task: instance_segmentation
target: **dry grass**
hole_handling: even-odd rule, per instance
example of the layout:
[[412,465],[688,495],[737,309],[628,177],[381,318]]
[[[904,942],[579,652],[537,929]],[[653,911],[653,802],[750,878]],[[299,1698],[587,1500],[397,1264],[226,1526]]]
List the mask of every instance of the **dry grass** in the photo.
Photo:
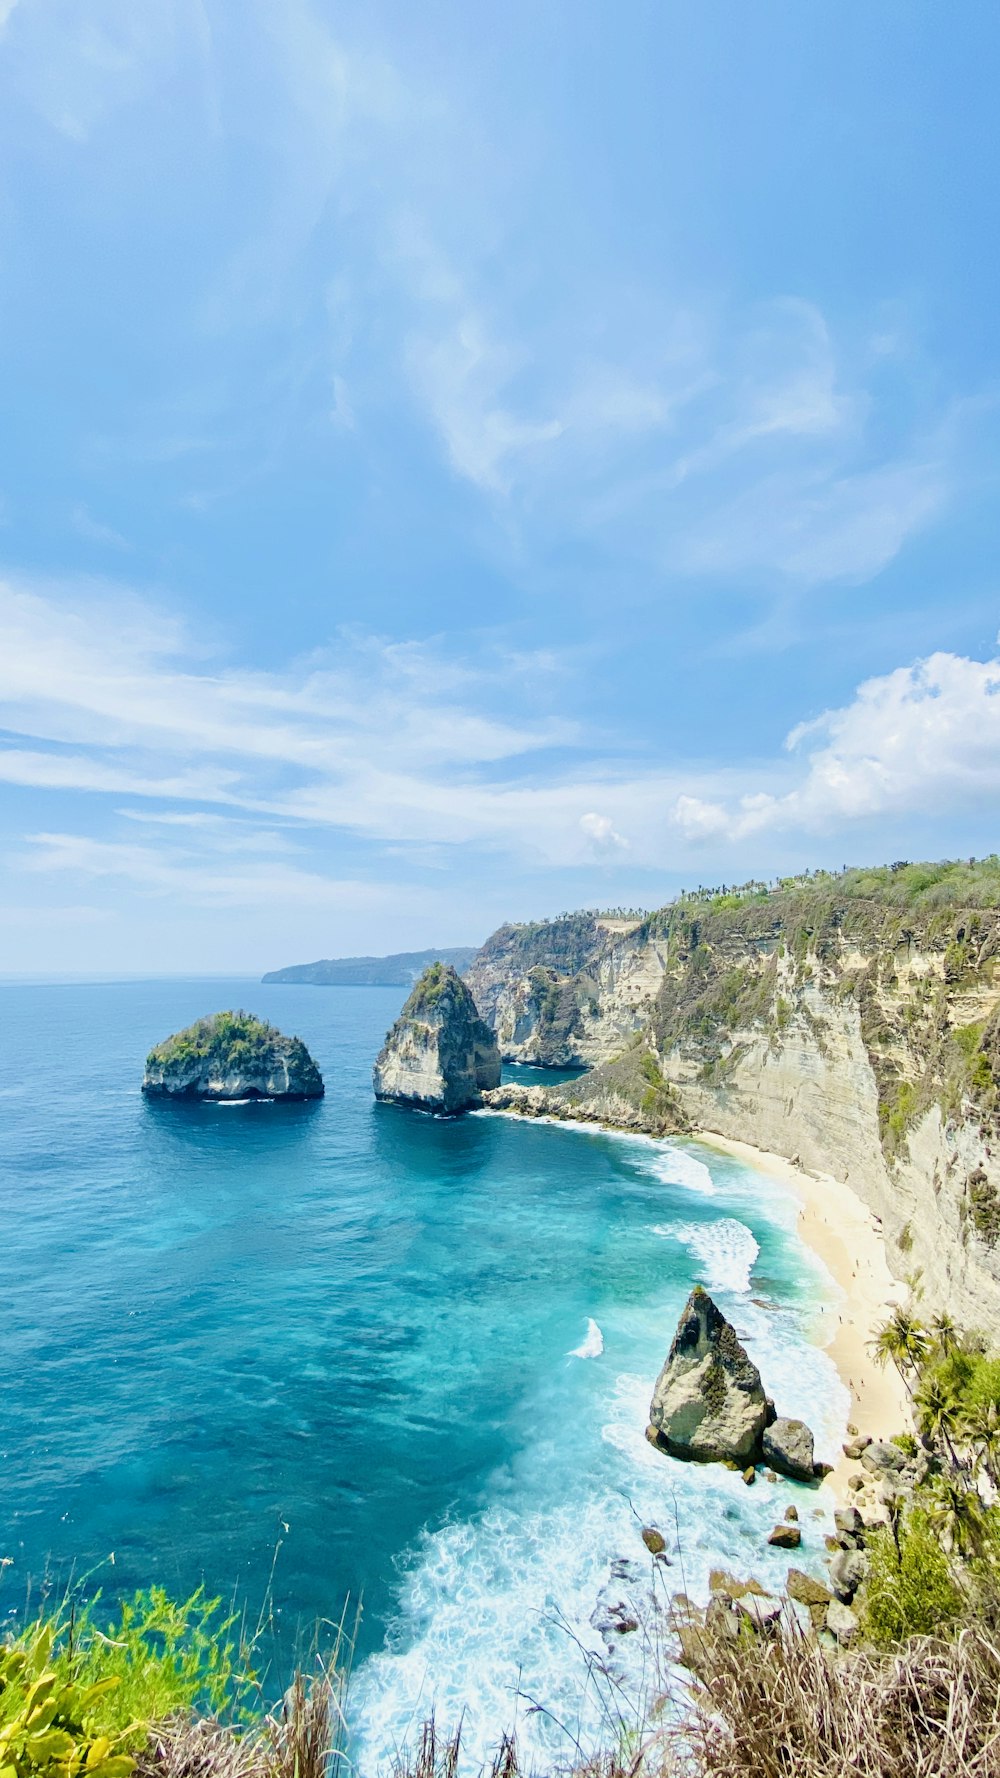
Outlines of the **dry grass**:
[[[1000,1773],[1000,1639],[982,1624],[968,1626],[952,1641],[917,1638],[894,1653],[858,1652],[834,1656],[789,1622],[780,1635],[707,1641],[700,1682],[692,1688],[686,1706],[677,1698],[662,1699],[643,1736],[625,1732],[605,1752],[560,1767],[565,1778],[997,1778]],[[397,1763],[393,1778],[456,1778],[475,1769],[461,1759],[461,1732],[440,1737],[432,1720],[425,1724],[416,1754]],[[522,1765],[513,1740],[503,1739],[488,1778],[544,1778],[538,1767]]]
[[159,1725],[137,1761],[135,1778],[338,1778],[338,1767],[346,1763],[346,1726],[343,1710],[344,1683],[338,1669],[322,1667],[311,1680],[298,1673],[278,1710],[268,1715],[261,1726],[244,1730],[209,1719],[179,1717]]
[[[686,1739],[698,1778],[890,1778],[995,1778],[1000,1771],[1000,1641],[986,1627],[973,1624],[948,1643],[929,1638],[914,1639],[894,1654],[857,1653],[835,1658],[793,1628],[772,1641],[744,1638],[714,1646],[704,1686],[678,1736]],[[670,1769],[666,1756],[660,1770]]]

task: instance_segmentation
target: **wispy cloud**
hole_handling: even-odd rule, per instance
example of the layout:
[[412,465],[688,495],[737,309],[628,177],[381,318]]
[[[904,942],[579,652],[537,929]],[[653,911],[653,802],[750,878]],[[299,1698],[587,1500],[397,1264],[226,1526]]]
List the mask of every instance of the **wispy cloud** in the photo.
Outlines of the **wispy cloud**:
[[74,530],[84,541],[119,551],[129,549],[128,541],[122,534],[109,525],[94,518],[85,503],[79,502],[72,508],[71,519]]
[[133,600],[119,616],[81,611],[31,591],[7,588],[2,612],[12,644],[0,663],[6,743],[0,747],[0,778],[43,791],[74,789],[113,799],[119,822],[151,829],[147,839],[34,832],[19,855],[33,870],[125,878],[149,894],[187,888],[194,900],[258,902],[271,893],[310,905],[359,893],[354,875],[313,860],[322,834],[372,868],[381,855],[415,864],[504,857],[522,868],[567,868],[626,859],[637,868],[681,868],[710,849],[774,835],[844,834],[876,816],[930,815],[1000,807],[1000,662],[942,653],[863,683],[849,703],[793,730],[782,755],[750,767],[736,759],[700,769],[674,756],[638,766],[606,738],[549,715],[538,719],[512,710],[524,665],[496,654],[474,663],[450,662],[424,645],[392,645],[354,637],[332,653],[274,672],[254,672],[187,654],[183,632]]
[[282,908],[288,914],[304,907],[337,912],[398,905],[399,894],[394,884],[336,878],[274,860],[245,861],[237,867],[197,852],[111,842],[75,834],[39,832],[26,836],[22,864],[27,870],[40,873],[64,873],[76,879],[118,879],[147,894],[162,898],[181,896],[188,905],[216,908]]

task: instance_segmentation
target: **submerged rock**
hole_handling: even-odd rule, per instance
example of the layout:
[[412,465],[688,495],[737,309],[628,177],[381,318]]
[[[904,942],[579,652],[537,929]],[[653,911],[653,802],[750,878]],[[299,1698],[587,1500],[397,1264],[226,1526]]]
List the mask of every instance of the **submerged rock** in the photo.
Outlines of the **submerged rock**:
[[420,977],[388,1035],[374,1066],[373,1082],[376,1098],[452,1115],[480,1103],[482,1093],[500,1085],[500,1057],[494,1033],[480,1017],[470,991],[451,966],[435,962]]
[[704,1289],[696,1285],[681,1316],[670,1350],[656,1383],[651,1401],[649,1438],[672,1456],[701,1461],[736,1461],[744,1466],[758,1454],[762,1433],[769,1419],[769,1406],[758,1371],[746,1353],[732,1327]]
[[323,1078],[301,1039],[285,1036],[274,1027],[246,1012],[226,1011],[202,1019],[156,1046],[147,1057],[141,1091],[148,1096],[223,1101],[246,1099],[305,1100],[324,1096]]

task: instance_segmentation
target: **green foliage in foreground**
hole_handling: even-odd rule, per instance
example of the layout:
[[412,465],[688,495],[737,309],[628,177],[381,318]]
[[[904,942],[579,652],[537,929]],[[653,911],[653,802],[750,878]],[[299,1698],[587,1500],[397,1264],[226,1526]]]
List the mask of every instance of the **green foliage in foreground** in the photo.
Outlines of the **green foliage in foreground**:
[[124,1736],[101,1733],[100,1723],[116,1681],[110,1677],[87,1686],[58,1676],[50,1664],[52,1633],[47,1630],[29,1648],[9,1647],[0,1650],[0,1778],[73,1778],[81,1772],[89,1778],[128,1778],[134,1763],[130,1755],[121,1751]]
[[961,1616],[964,1602],[943,1549],[924,1511],[914,1510],[898,1528],[895,1537],[888,1528],[869,1534],[868,1545],[871,1565],[866,1586],[862,1627],[865,1639],[880,1647],[889,1647],[905,1641],[910,1636],[940,1633]]
[[231,1634],[236,1619],[220,1615],[220,1601],[206,1599],[201,1588],[182,1604],[171,1600],[162,1588],[140,1591],[109,1614],[102,1613],[100,1595],[78,1609],[71,1599],[53,1616],[38,1618],[0,1648],[0,1778],[125,1778],[132,1766],[132,1754],[145,1744],[152,1725],[196,1711],[217,1719],[231,1714],[257,1682],[247,1646]]

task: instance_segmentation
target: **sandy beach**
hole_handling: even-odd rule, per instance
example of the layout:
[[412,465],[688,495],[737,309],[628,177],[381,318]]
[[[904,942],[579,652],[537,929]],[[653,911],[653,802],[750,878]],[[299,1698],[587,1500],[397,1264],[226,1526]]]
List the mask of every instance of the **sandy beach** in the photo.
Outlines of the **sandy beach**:
[[[698,1132],[697,1141],[724,1152],[786,1185],[800,1205],[798,1231],[802,1240],[823,1263],[843,1293],[843,1303],[817,1315],[816,1340],[830,1353],[852,1397],[850,1423],[873,1438],[886,1438],[911,1426],[909,1399],[896,1367],[879,1368],[867,1347],[875,1329],[906,1294],[906,1286],[891,1276],[877,1219],[850,1187],[827,1175],[810,1173],[784,1158],[714,1133]],[[848,1476],[857,1472],[857,1466],[842,1458],[828,1480],[838,1493],[844,1493]]]

